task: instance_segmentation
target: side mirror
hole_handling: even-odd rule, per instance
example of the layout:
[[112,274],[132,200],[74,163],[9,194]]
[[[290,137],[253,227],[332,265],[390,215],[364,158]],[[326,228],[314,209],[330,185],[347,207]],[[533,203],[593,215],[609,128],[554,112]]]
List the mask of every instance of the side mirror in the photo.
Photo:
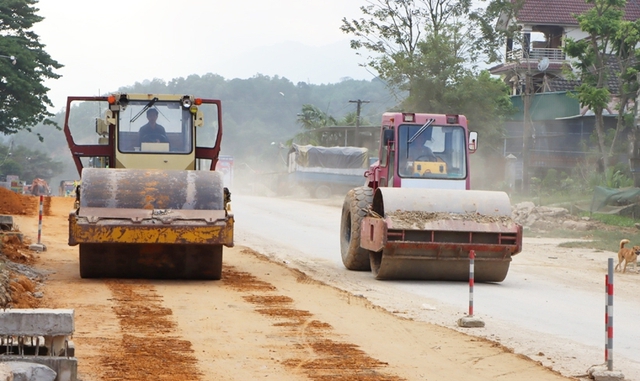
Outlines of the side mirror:
[[475,153],[478,147],[478,136],[477,132],[469,132],[469,138],[468,149],[470,153]]
[[109,125],[106,120],[98,118],[97,117],[95,121],[96,125],[96,133],[100,136],[107,136],[109,131]]
[[394,130],[392,129],[385,129],[383,132],[383,146],[386,146],[394,142]]
[[109,125],[115,125],[116,123],[116,119],[112,110],[111,111],[110,109],[106,111],[105,116],[106,123]]
[[200,110],[199,109],[196,113],[195,117],[194,122],[195,127],[202,127],[204,124],[204,115],[202,111]]

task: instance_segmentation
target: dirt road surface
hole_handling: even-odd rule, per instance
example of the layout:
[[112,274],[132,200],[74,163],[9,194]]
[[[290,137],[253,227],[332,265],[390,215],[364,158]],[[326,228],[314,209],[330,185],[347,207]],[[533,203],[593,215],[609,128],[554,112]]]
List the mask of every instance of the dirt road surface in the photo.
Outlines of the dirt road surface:
[[[293,380],[570,380],[542,365],[539,360],[516,354],[507,346],[445,327],[405,318],[376,306],[363,297],[342,291],[245,247],[225,248],[222,281],[87,280],[79,277],[77,247],[68,247],[68,214],[72,207],[72,199],[52,197],[49,216],[43,217],[42,242],[48,249],[37,255],[34,266],[49,273],[38,306],[50,308],[72,308],[75,312],[75,333],[73,337],[81,380]],[[38,228],[37,215],[14,216],[20,230],[32,241],[36,240]]]

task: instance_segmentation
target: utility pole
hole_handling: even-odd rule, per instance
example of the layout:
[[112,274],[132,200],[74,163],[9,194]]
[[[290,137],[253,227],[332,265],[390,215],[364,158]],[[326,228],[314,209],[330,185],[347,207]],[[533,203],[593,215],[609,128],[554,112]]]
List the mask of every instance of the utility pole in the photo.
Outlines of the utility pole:
[[531,43],[531,38],[530,31],[524,31],[523,36],[522,51],[527,63],[527,69],[525,75],[523,106],[523,140],[522,163],[522,190],[523,194],[528,195],[530,190],[529,166],[531,150],[531,137],[532,125],[530,111],[532,100],[531,94],[533,90],[531,67],[531,59],[530,55]]
[[360,120],[361,104],[364,103],[369,103],[369,101],[366,101],[358,99],[359,100],[349,100],[349,103],[357,103],[356,127],[355,130],[355,140],[354,144],[357,148],[361,146],[360,141],[359,128],[360,124]]
[[524,103],[523,122],[523,140],[522,163],[522,190],[523,194],[528,195],[530,190],[529,167],[531,144],[531,121],[530,108],[531,104],[532,78],[531,73],[528,71],[525,75]]

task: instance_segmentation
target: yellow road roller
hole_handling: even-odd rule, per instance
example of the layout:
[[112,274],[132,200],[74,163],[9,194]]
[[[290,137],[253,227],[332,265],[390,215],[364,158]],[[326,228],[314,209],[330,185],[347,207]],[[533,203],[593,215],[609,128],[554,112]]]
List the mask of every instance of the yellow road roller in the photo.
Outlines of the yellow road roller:
[[475,253],[474,278],[476,282],[501,282],[506,278],[512,257],[522,250],[522,226],[512,220],[510,199],[505,192],[470,190],[469,155],[477,150],[477,133],[468,131],[466,116],[460,115],[409,113],[384,113],[381,126],[379,160],[363,173],[365,179],[363,186],[352,189],[346,195],[342,209],[340,236],[342,262],[348,270],[372,271],[376,279],[398,279],[464,281],[469,280],[470,269],[469,254],[472,249]]
[[230,207],[230,190],[224,187],[222,174],[216,171],[222,135],[221,100],[199,98],[189,95],[115,93],[107,96],[70,96],[67,100],[64,132],[82,183],[77,187],[75,209],[69,214],[69,246],[78,245],[80,274],[81,278],[144,278],[167,279],[220,279],[222,270],[222,246],[232,247],[234,220]]

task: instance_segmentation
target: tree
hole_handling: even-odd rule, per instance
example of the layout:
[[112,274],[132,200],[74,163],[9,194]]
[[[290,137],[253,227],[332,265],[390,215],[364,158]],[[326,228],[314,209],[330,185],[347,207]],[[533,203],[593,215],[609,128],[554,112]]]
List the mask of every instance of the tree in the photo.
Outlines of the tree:
[[470,68],[465,67],[466,58],[462,52],[467,48],[464,36],[461,35],[462,27],[457,24],[451,24],[442,27],[439,33],[431,33],[418,43],[419,54],[416,58],[416,67],[420,74],[414,81],[414,86],[416,90],[407,97],[402,104],[404,109],[420,111],[425,110],[435,113],[460,113],[461,102],[447,103],[447,93],[454,90],[459,84],[460,80],[472,74]]
[[57,79],[61,76],[52,71],[63,66],[51,58],[44,50],[44,45],[40,43],[38,35],[31,30],[34,24],[44,19],[35,13],[39,10],[33,7],[37,0],[0,0],[0,55],[5,56],[15,57],[15,65],[12,60],[0,57],[0,133],[12,134],[24,129],[30,132],[32,127],[40,123],[47,125],[56,125],[51,119],[54,115],[47,110],[47,106],[53,106],[47,95],[48,88],[42,83],[49,78]]
[[577,66],[579,70],[582,83],[577,89],[576,96],[580,103],[593,111],[595,115],[595,126],[600,152],[603,158],[604,172],[606,173],[609,166],[609,157],[612,149],[607,150],[606,143],[606,134],[604,130],[603,110],[608,107],[611,97],[607,84],[608,70],[608,59],[621,47],[620,42],[615,40],[621,31],[623,10],[627,0],[587,0],[588,4],[593,4],[592,8],[576,17],[582,31],[588,34],[587,38],[577,41],[568,37],[564,50],[568,55],[578,59]]
[[0,178],[4,178],[7,175],[18,175],[20,179],[29,182],[35,178],[42,178],[48,180],[63,172],[63,163],[53,160],[50,156],[43,152],[31,150],[21,145],[13,148],[11,143],[10,147],[0,145]]
[[[339,120],[338,120],[337,124],[341,126],[356,126],[358,117],[356,112],[348,112],[344,117]],[[365,118],[360,117],[359,125],[364,126],[372,124]]]
[[516,19],[516,15],[523,5],[525,0],[490,0],[486,8],[473,10],[469,15],[469,20],[474,25],[477,30],[476,37],[473,41],[474,48],[478,50],[487,63],[502,61],[504,57],[500,56],[501,47],[503,47],[508,37],[518,42],[522,43],[522,34],[518,24],[511,21]]
[[[399,105],[402,110],[420,112],[463,114],[468,111],[474,114],[466,114],[475,121],[482,120],[476,126],[485,134],[485,146],[499,147],[502,140],[501,128],[504,116],[511,112],[512,108],[508,106],[508,89],[486,73],[480,74],[476,72],[475,64],[489,45],[501,42],[496,39],[482,43],[482,33],[476,33],[479,27],[487,25],[480,23],[480,11],[471,12],[471,1],[461,0],[376,0],[361,8],[364,17],[359,20],[343,20],[342,31],[355,36],[351,43],[352,48],[369,50],[378,56],[369,59],[366,65],[377,71],[380,77],[392,87],[408,91],[408,97]],[[496,18],[498,11],[507,7],[507,3],[496,0],[491,9]],[[482,104],[485,108],[475,108],[475,104]]]
[[314,130],[332,125],[336,125],[337,123],[336,119],[322,111],[318,108],[310,104],[304,104],[302,107],[302,112],[297,115],[297,123],[301,125],[304,131],[296,135],[293,140],[305,144],[320,144],[320,140],[321,136],[319,134],[313,133]]
[[[120,93],[150,93],[151,90],[169,94],[193,94],[199,97],[221,99],[224,125],[221,154],[232,155],[237,163],[246,164],[255,170],[268,171],[274,168],[269,159],[281,161],[278,154],[274,154],[274,150],[297,134],[301,129],[297,119],[303,105],[324,105],[323,111],[340,119],[354,110],[348,100],[361,98],[371,100],[361,116],[361,125],[365,124],[364,120],[379,122],[382,112],[394,108],[398,102],[381,80],[346,80],[339,83],[315,85],[300,82],[296,84],[282,77],[269,77],[258,75],[248,79],[225,80],[222,76],[210,73],[203,75],[195,75],[163,81],[158,79],[148,81],[142,80],[127,86],[117,86]],[[45,152],[55,160],[62,161],[65,165],[64,179],[76,178],[77,174],[63,131],[39,124],[33,128],[33,133],[23,130],[11,136],[14,143]],[[75,140],[87,144],[97,144],[97,136],[95,132],[95,118],[104,116],[106,101],[99,107],[94,102],[88,103],[76,102],[72,105],[79,108],[71,113],[70,126]],[[211,128],[198,129],[198,143],[209,144],[214,141]],[[58,112],[53,120],[62,126],[64,122],[65,112]],[[204,115],[207,126],[215,120],[208,115]],[[37,133],[41,134],[47,144],[37,141]],[[334,125],[328,121],[327,126]]]
[[487,154],[496,156],[503,157],[504,120],[506,116],[512,115],[515,111],[510,99],[508,86],[502,80],[492,77],[488,71],[483,71],[477,75],[466,75],[459,80],[456,85],[445,94],[445,103],[449,107],[443,111],[447,113],[458,113],[466,115],[469,119],[469,128],[480,133],[483,143],[483,149]]
[[[640,126],[634,125],[633,114],[637,120],[638,110],[637,100],[639,88],[638,75],[640,68],[639,52],[636,48],[640,43],[640,21],[637,20],[633,22],[625,21],[620,22],[620,28],[613,41],[616,58],[620,72],[618,79],[619,96],[618,99],[618,113],[616,131],[611,145],[610,152],[611,154],[621,133],[625,127],[632,126],[632,134],[630,137],[630,168],[634,178],[634,186],[640,187],[640,173],[635,171],[636,163],[640,161]],[[630,112],[626,112],[629,101],[634,101],[634,108]]]
[[355,39],[351,40],[351,47],[356,50],[365,49],[376,55],[368,58],[365,65],[377,71],[380,77],[387,81],[391,87],[408,91],[410,96],[415,92],[415,82],[424,74],[420,68],[419,59],[421,55],[419,47],[425,33],[439,35],[452,19],[468,14],[471,4],[471,0],[376,0],[360,8],[364,17],[358,20],[348,20],[343,17],[341,29],[345,33],[354,35]]

